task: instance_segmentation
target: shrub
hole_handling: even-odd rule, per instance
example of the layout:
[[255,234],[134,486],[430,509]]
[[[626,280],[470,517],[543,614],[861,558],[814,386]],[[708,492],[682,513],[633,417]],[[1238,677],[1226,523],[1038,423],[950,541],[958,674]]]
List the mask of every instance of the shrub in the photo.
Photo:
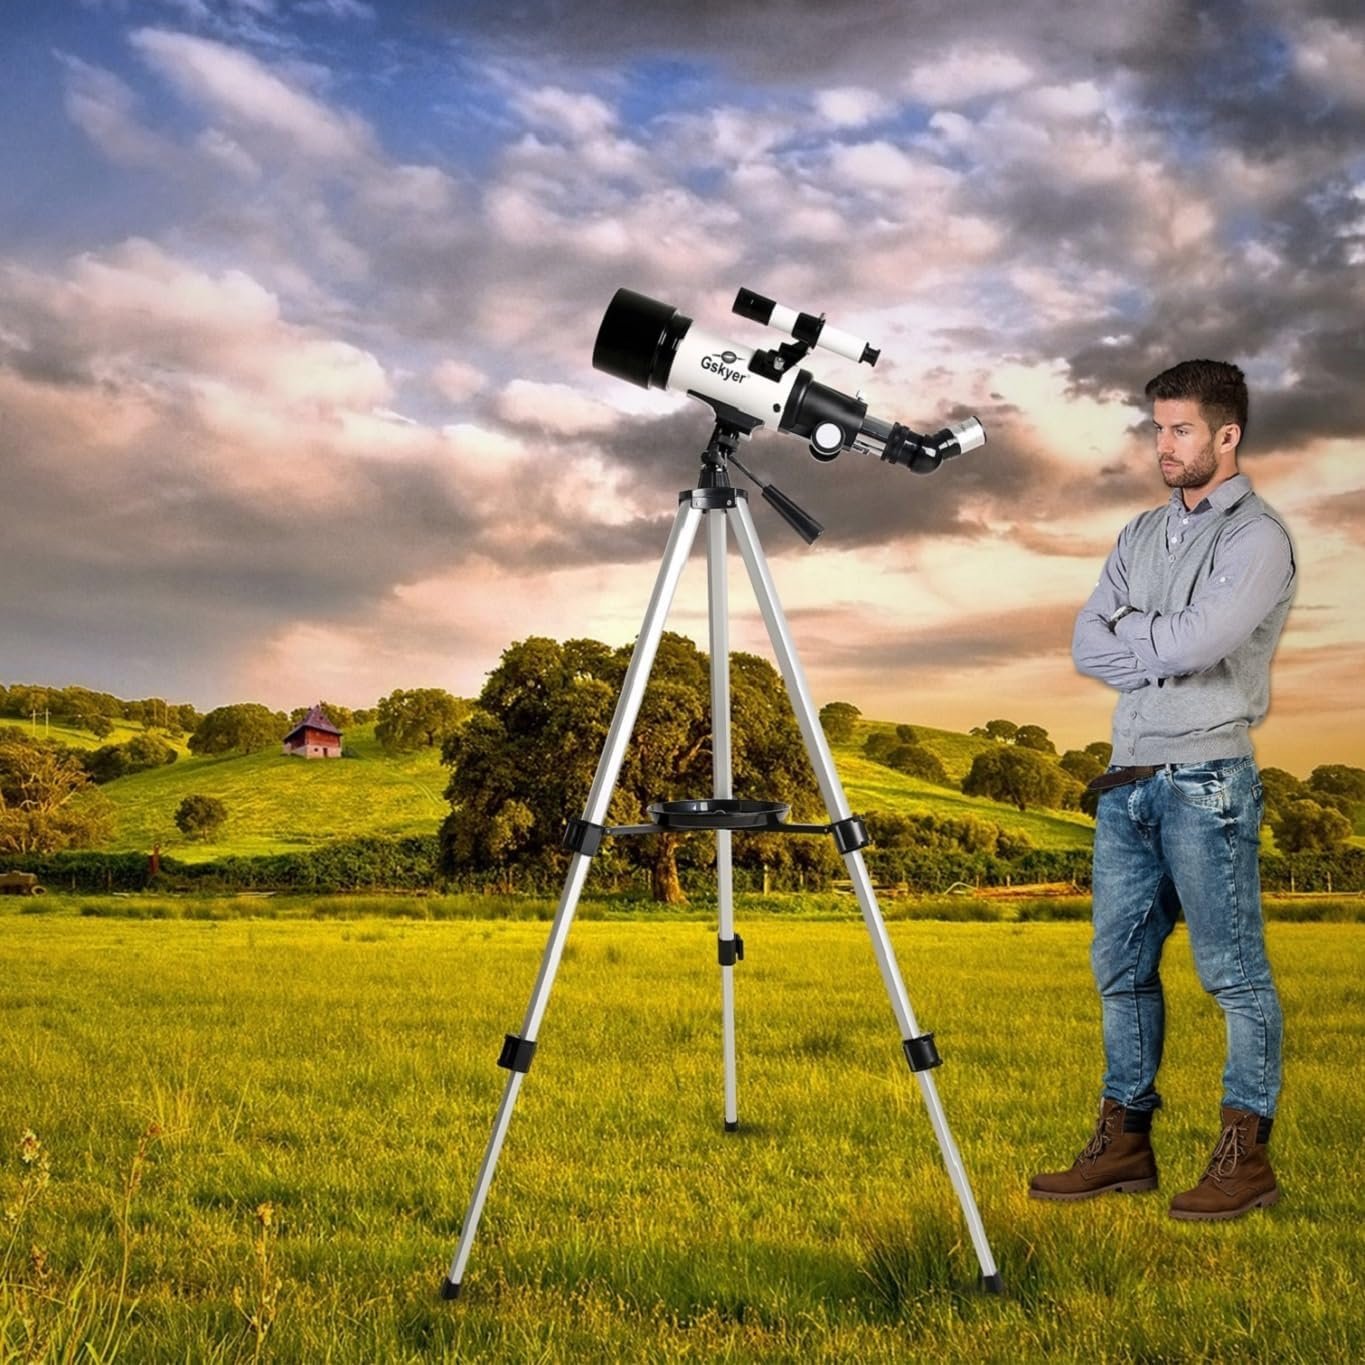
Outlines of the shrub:
[[899,744],[886,757],[886,763],[896,770],[925,781],[944,786],[950,785],[943,764],[935,754],[918,744]]
[[177,809],[174,817],[177,827],[189,837],[207,839],[219,830],[227,818],[227,806],[218,798],[200,794],[192,794],[184,798]]

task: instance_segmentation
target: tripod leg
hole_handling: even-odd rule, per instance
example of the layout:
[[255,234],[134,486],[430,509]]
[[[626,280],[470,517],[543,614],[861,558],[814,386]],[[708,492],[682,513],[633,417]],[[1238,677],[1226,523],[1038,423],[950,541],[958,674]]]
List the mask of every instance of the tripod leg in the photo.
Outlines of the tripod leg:
[[[441,1292],[447,1300],[458,1296],[466,1263],[519,1091],[531,1061],[543,1015],[593,853],[579,851],[573,855],[519,1037],[508,1035],[498,1063],[510,1072],[462,1226],[459,1244]],[[703,513],[685,503],[679,508],[622,688],[581,821],[599,828],[604,824],[627,743],[635,723],[669,609]]]
[[[707,512],[708,552],[708,589],[710,649],[713,770],[713,795],[718,798],[732,797],[730,721],[727,543],[726,513],[721,509]],[[721,976],[724,1086],[724,1131],[731,1132],[738,1130],[735,1015],[734,1010],[734,965],[743,943],[735,937],[733,910],[732,833],[728,830],[716,830],[716,860],[719,919],[718,941]]]
[[[950,1179],[959,1200],[980,1265],[983,1286],[994,1292],[1001,1292],[1001,1281],[960,1155],[953,1138],[929,1067],[939,1064],[930,1034],[921,1037],[860,849],[856,848],[843,854],[910,1065],[916,1076]],[[741,501],[734,508],[736,536],[831,822],[848,821],[850,812],[797,655],[747,506]]]

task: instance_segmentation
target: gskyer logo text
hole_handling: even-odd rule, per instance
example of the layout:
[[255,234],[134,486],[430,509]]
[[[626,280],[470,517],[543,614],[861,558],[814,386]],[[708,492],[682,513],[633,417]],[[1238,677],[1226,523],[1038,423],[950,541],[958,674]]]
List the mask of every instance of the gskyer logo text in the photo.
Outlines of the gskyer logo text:
[[703,357],[700,362],[701,369],[716,374],[720,379],[740,384],[749,377],[747,372],[732,368],[739,357],[735,352],[727,350],[716,354]]

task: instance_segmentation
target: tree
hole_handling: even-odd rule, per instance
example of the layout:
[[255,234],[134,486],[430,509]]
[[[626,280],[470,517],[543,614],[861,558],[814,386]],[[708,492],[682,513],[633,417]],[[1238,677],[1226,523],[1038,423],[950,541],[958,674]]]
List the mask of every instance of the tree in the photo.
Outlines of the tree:
[[190,736],[188,747],[193,754],[209,756],[233,752],[250,753],[279,745],[288,729],[288,720],[282,713],[273,712],[259,703],[238,703],[214,709],[204,716]]
[[174,748],[154,734],[145,733],[135,736],[122,745],[107,745],[83,755],[84,766],[95,783],[103,784],[128,774],[174,763],[180,757]]
[[948,786],[949,780],[941,760],[933,753],[922,745],[910,743],[897,745],[887,754],[885,761],[890,767],[906,774],[937,785]]
[[[453,808],[442,829],[443,852],[448,868],[508,869],[511,859],[546,874],[563,863],[560,843],[565,821],[583,810],[632,651],[589,640],[556,641],[534,636],[509,646],[487,681],[467,722],[444,741],[443,760],[452,770],[446,794]],[[607,818],[608,824],[644,824],[651,801],[703,795],[712,791],[709,670],[707,657],[684,637],[663,634]],[[791,802],[795,819],[820,818],[814,781],[780,678],[764,660],[738,653],[731,656],[731,746],[735,793]],[[654,899],[673,904],[684,900],[677,862],[685,837],[672,832],[608,843],[603,855],[648,866]]]
[[902,744],[913,745],[919,743],[919,738],[915,728],[908,724],[897,724],[895,728],[895,736]]
[[1104,772],[1108,765],[1088,750],[1067,750],[1059,760],[1059,766],[1072,777],[1084,785]]
[[1341,764],[1328,764],[1314,768],[1307,781],[1307,787],[1319,804],[1333,806],[1344,816],[1350,820],[1357,805],[1365,801],[1365,770]]
[[1014,737],[1014,742],[1018,747],[1032,750],[1041,753],[1055,755],[1056,749],[1047,732],[1043,727],[1031,724],[1020,726]]
[[173,746],[154,733],[142,733],[131,737],[122,746],[126,757],[127,771],[138,772],[173,764],[178,761],[179,753]]
[[877,730],[870,733],[864,741],[864,754],[875,761],[885,762],[888,754],[897,746],[897,739],[892,733],[884,730]]
[[1107,769],[1111,762],[1112,754],[1112,744],[1108,741],[1097,741],[1086,745],[1084,751],[1097,759],[1103,767]]
[[106,797],[95,791],[78,755],[61,746],[26,736],[20,728],[8,727],[0,731],[0,853],[48,853],[71,847],[89,847],[106,841],[113,831],[113,811]]
[[183,733],[192,734],[204,718],[193,705],[186,703],[169,707],[167,713],[167,728],[173,731],[178,730]]
[[192,794],[185,797],[178,806],[174,818],[177,827],[188,837],[207,840],[220,829],[227,817],[227,810],[223,801],[218,798],[202,794]]
[[832,742],[847,742],[853,739],[855,722],[861,715],[859,708],[849,702],[835,701],[825,705],[819,712],[819,720],[828,739]]
[[987,722],[985,728],[986,735],[993,739],[1007,743],[1013,741],[1019,729],[1017,724],[1006,719],[995,719]]
[[376,708],[376,737],[387,751],[394,752],[411,751],[424,747],[439,747],[468,719],[472,704],[438,688],[419,688],[410,690],[398,689],[379,701]]
[[86,718],[86,727],[98,738],[105,738],[112,733],[114,726],[107,716],[98,713]]
[[1309,796],[1309,791],[1301,780],[1283,769],[1269,767],[1261,770],[1259,775],[1262,784],[1265,819],[1273,829],[1278,823],[1280,815],[1289,802]]
[[1047,808],[1078,808],[1082,786],[1040,754],[1027,748],[1003,747],[977,754],[961,787],[965,794],[1008,802],[1024,812],[1030,805]]
[[127,774],[128,766],[126,751],[122,745],[106,745],[85,754],[83,765],[94,784],[100,785],[113,781]]
[[1345,816],[1331,806],[1324,806],[1309,798],[1288,801],[1283,807],[1273,828],[1278,846],[1287,853],[1306,852],[1332,852],[1338,849],[1351,834],[1352,826]]

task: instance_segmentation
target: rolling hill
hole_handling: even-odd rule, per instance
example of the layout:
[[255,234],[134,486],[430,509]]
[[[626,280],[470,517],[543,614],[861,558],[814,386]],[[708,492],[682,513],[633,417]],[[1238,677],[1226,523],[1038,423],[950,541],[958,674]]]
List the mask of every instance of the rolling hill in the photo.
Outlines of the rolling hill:
[[[347,756],[339,761],[303,761],[274,751],[206,758],[189,755],[183,739],[172,742],[181,755],[175,764],[122,778],[101,788],[116,808],[117,834],[108,847],[116,851],[148,851],[158,842],[163,852],[190,861],[286,852],[362,835],[398,836],[434,833],[449,810],[442,796],[448,778],[435,749],[391,756],[378,745],[372,725],[352,727],[345,737]],[[1079,812],[1019,811],[1011,806],[965,795],[957,788],[976,754],[994,745],[991,739],[915,725],[918,741],[941,759],[952,786],[942,787],[902,774],[865,756],[862,745],[873,730],[893,730],[896,722],[859,719],[849,741],[831,746],[852,810],[977,817],[1023,834],[1039,849],[1087,849],[1093,836],[1093,822]],[[214,842],[189,841],[174,825],[174,812],[183,798],[193,793],[215,796],[226,803],[229,819]],[[46,727],[4,716],[0,721],[74,747],[91,748],[125,741],[143,731],[139,724],[119,721],[107,739],[56,720]],[[1365,847],[1365,807],[1356,809],[1351,845]],[[1265,845],[1275,847],[1269,827],[1261,832]]]
[[[372,727],[356,727],[345,736],[346,758],[306,762],[274,751],[207,758],[185,754],[173,765],[120,778],[102,788],[116,808],[117,834],[110,847],[117,850],[148,850],[158,842],[164,853],[195,861],[231,855],[257,855],[296,850],[347,837],[370,834],[392,836],[435,832],[448,810],[443,795],[447,775],[436,750],[389,756],[374,738]],[[1024,833],[1038,848],[1088,848],[1093,826],[1087,817],[1074,812],[1019,811],[1008,805],[964,796],[960,791],[913,779],[864,757],[861,746],[868,731],[891,724],[863,721],[850,742],[832,746],[852,809],[975,816]],[[193,792],[218,797],[228,808],[228,821],[212,843],[186,839],[174,825],[174,812],[182,799]],[[961,781],[976,753],[993,742],[956,733],[917,727],[922,743],[938,755],[952,780]],[[64,741],[77,743],[77,731]]]
[[[358,835],[395,836],[434,832],[449,810],[442,796],[447,778],[435,748],[402,755],[386,755],[370,727],[357,727],[345,735],[346,756],[339,760],[300,760],[274,750],[245,755],[202,757],[185,754],[172,765],[123,777],[101,788],[115,805],[118,831],[110,847],[117,850],[147,850],[158,842],[163,852],[192,861],[231,855],[259,855],[300,849]],[[225,803],[229,816],[217,839],[209,843],[186,839],[174,825],[174,812],[183,798],[192,792],[217,797]]]

